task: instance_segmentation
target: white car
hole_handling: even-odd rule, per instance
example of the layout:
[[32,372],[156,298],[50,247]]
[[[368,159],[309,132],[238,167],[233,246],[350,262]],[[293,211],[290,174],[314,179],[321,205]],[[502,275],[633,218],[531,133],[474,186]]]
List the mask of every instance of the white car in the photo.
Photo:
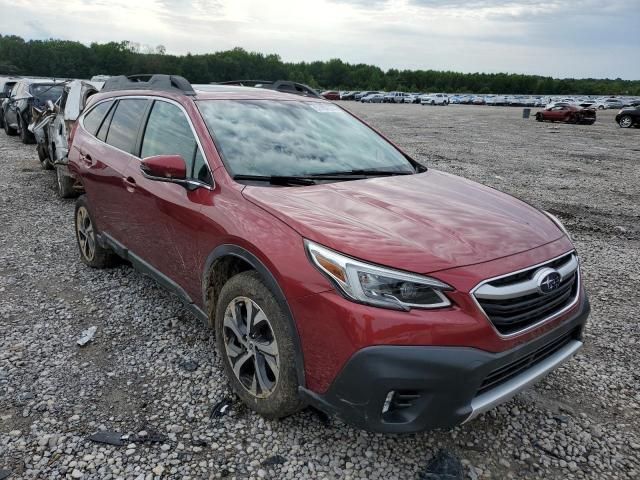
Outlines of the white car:
[[390,92],[385,95],[384,96],[384,103],[402,103],[404,102],[404,98],[408,95],[408,93],[400,92]]
[[421,105],[449,105],[449,100],[446,94],[439,93],[437,94],[433,94],[423,95],[420,100]]
[[607,98],[609,99],[599,100],[591,107],[596,108],[600,110],[607,109],[620,109],[624,107],[624,103],[622,100],[615,98]]

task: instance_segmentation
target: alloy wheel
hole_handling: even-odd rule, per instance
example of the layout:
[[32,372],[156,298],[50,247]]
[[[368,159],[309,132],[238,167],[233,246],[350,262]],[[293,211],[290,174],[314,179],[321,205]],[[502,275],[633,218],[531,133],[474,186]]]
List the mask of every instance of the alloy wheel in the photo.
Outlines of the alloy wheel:
[[81,253],[88,262],[92,261],[95,255],[95,232],[87,209],[83,206],[77,209],[76,226],[78,242],[81,252]]
[[619,123],[621,127],[626,128],[627,128],[631,127],[632,123],[632,117],[627,115],[621,118]]
[[233,299],[226,307],[223,324],[223,338],[226,354],[235,375],[244,388],[253,396],[259,398],[265,398],[272,394],[277,385],[280,372],[279,351],[273,329],[264,311],[250,298],[240,296]]

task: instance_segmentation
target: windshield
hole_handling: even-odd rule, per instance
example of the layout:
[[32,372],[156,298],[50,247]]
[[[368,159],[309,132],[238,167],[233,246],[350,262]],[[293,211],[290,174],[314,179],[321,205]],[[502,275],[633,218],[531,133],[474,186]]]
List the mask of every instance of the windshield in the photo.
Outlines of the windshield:
[[30,93],[39,100],[43,104],[50,100],[53,102],[57,101],[63,92],[64,86],[63,84],[57,84],[53,85],[49,84],[33,84],[30,89]]
[[290,176],[314,175],[361,170],[374,170],[415,173],[414,167],[401,153],[372,130],[334,104],[321,102],[275,101],[269,100],[207,100],[198,102],[198,106],[211,134],[222,154],[225,164],[231,175]]

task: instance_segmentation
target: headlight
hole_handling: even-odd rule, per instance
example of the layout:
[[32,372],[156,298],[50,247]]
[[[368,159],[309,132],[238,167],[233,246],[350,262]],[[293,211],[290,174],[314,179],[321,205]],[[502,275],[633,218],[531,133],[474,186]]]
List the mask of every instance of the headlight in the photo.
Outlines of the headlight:
[[442,290],[453,290],[449,285],[432,278],[369,264],[338,253],[322,246],[309,241],[305,241],[305,246],[313,263],[345,296],[354,301],[380,307],[408,310],[412,308],[420,308],[429,309],[446,307],[452,305]]
[[561,222],[556,216],[547,211],[543,211],[558,227],[569,239],[572,239],[571,235],[569,232]]

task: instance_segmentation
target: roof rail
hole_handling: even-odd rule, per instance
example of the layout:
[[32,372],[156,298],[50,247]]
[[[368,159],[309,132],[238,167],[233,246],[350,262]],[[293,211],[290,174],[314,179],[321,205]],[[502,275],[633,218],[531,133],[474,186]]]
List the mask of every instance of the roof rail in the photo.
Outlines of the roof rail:
[[232,80],[234,81],[216,82],[214,84],[225,85],[233,85],[268,89],[280,91],[281,92],[313,97],[322,98],[316,91],[307,85],[296,82],[284,80],[271,81],[267,80]]
[[154,90],[179,92],[188,95],[197,95],[188,80],[181,76],[161,74],[139,74],[127,76],[121,75],[108,78],[105,83],[102,91],[133,90]]

